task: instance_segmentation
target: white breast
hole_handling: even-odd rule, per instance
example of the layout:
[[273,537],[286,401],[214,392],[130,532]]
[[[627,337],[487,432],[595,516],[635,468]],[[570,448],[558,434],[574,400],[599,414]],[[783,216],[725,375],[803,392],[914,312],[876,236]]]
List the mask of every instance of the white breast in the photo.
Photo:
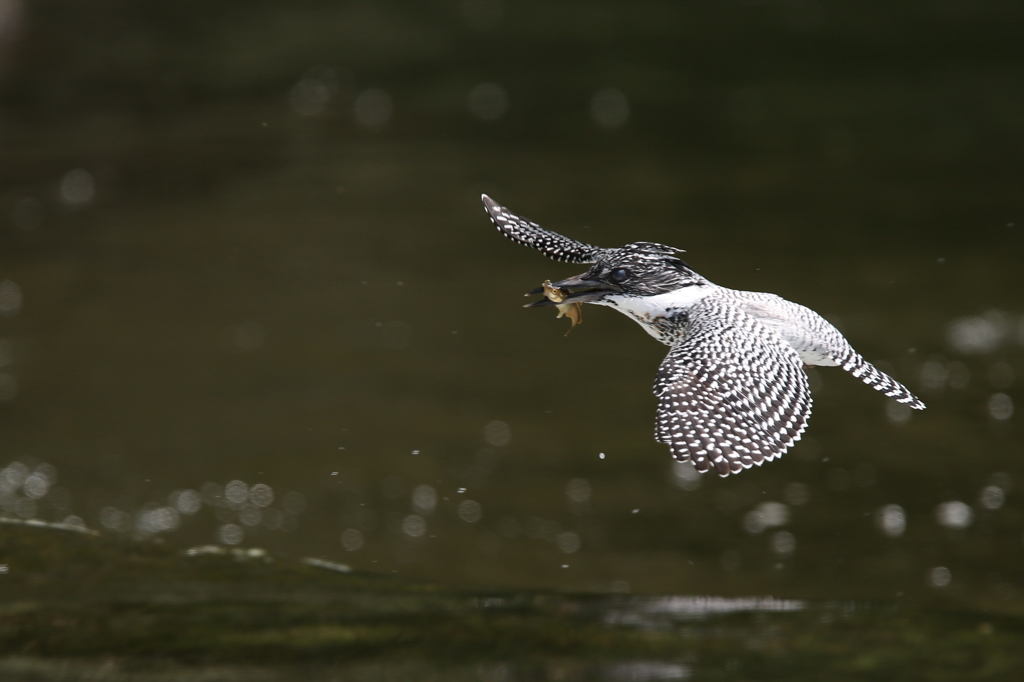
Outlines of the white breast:
[[658,319],[670,316],[688,308],[698,301],[711,294],[717,287],[706,284],[686,287],[660,295],[642,297],[617,294],[608,296],[594,303],[615,308],[635,319],[647,332],[660,341],[665,342],[660,329],[654,326]]

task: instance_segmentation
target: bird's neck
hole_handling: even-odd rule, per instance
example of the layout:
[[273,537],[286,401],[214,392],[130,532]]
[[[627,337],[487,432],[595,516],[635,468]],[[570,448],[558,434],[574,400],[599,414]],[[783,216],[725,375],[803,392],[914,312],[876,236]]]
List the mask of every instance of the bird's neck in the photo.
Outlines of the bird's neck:
[[715,286],[709,283],[702,283],[680,288],[663,294],[644,296],[634,296],[622,294],[609,295],[594,303],[615,308],[638,322],[650,334],[665,345],[674,345],[685,331],[686,313],[694,304],[712,293]]

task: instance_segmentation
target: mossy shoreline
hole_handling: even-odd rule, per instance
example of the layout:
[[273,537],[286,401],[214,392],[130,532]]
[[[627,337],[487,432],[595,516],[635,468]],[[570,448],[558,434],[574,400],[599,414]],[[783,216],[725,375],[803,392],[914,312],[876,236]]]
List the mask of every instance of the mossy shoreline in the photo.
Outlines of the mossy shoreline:
[[0,526],[0,555],[7,571],[0,579],[0,672],[7,679],[72,680],[332,679],[628,679],[708,679],[873,680],[1014,680],[1024,669],[1024,620],[1016,617],[932,610],[901,605],[711,599],[702,611],[694,599],[456,589],[270,557],[259,551],[188,552],[160,543],[112,538],[19,524]]

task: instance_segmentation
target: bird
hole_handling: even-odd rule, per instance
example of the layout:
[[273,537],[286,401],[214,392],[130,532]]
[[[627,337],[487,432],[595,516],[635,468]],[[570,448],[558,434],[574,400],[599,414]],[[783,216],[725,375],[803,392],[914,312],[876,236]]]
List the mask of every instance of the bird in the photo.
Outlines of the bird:
[[558,297],[539,300],[526,307],[588,303],[614,308],[639,323],[648,334],[671,348],[659,368],[653,389],[657,400],[655,440],[667,444],[675,460],[690,463],[699,473],[714,471],[724,477],[779,458],[805,433],[812,403],[806,366],[837,366],[897,402],[919,411],[926,406],[910,390],[860,356],[837,328],[811,309],[773,294],[728,289],[710,282],[677,256],[684,250],[658,243],[637,241],[618,248],[603,248],[564,237],[516,215],[484,194],[481,198],[489,218],[504,236],[553,260],[591,266],[586,272],[537,289],[530,293],[558,291]]

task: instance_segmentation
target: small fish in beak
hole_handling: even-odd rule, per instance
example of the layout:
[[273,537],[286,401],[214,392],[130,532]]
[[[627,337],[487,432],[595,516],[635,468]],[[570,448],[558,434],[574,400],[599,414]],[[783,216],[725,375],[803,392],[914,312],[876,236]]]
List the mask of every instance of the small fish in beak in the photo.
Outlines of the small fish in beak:
[[[549,280],[545,280],[541,287],[541,291],[535,293],[543,293],[546,299],[556,306],[558,310],[558,314],[556,319],[565,316],[572,322],[570,329],[566,332],[566,336],[574,327],[582,322],[582,303],[578,302],[565,302],[565,298],[569,296],[570,292],[564,291],[553,285]],[[530,307],[536,304],[529,304],[525,307]]]

